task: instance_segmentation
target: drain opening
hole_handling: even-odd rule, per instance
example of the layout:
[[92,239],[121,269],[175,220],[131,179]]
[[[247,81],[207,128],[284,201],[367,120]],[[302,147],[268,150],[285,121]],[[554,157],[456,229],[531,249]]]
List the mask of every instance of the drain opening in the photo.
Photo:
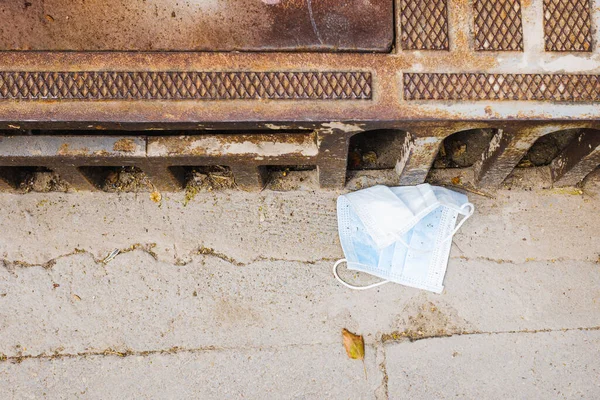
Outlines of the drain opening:
[[306,171],[311,171],[316,170],[316,166],[312,165],[266,165],[266,171],[270,174],[283,174],[283,177],[291,172]]
[[472,129],[457,132],[445,138],[442,144],[432,167],[436,169],[453,168],[467,168],[473,166],[482,156],[489,146],[491,140],[497,131],[494,129]]
[[540,137],[532,146],[518,164],[516,168],[524,168],[546,166],[550,164],[569,144],[577,136],[582,132],[580,129],[571,129],[569,130],[558,131]]
[[279,191],[290,191],[303,189],[307,189],[318,186],[318,180],[317,167],[314,165],[279,165],[275,166],[271,165],[267,167],[267,186],[270,190]]
[[28,166],[22,167],[0,167],[0,179],[4,180],[11,188],[26,192],[38,192],[67,191],[70,186],[50,169],[43,167]]
[[221,165],[214,165],[210,166],[180,166],[170,167],[171,172],[177,177],[183,181],[187,191],[191,190],[195,190],[199,191],[203,190],[210,191],[214,190],[231,189],[235,187],[235,181],[230,167]]
[[140,168],[132,166],[118,166],[114,167],[108,166],[86,166],[79,167],[79,171],[97,188],[106,192],[137,192],[152,191],[153,186],[148,178]]
[[396,164],[401,157],[407,133],[405,131],[393,130],[376,130],[359,133],[351,137],[349,146],[348,165],[348,170],[370,170],[391,169],[395,168]]

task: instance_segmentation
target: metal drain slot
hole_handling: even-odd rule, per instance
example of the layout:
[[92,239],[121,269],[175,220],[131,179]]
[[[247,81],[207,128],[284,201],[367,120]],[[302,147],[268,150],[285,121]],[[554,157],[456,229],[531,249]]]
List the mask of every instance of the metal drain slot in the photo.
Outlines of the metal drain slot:
[[[579,123],[556,125],[514,123],[496,128],[480,126],[474,129],[459,124],[440,128],[408,126],[403,129],[379,129],[357,133],[319,129],[305,133],[254,133],[172,136],[44,136],[27,135],[0,137],[0,180],[4,190],[40,191],[73,189],[82,190],[127,191],[151,190],[176,191],[191,183],[222,189],[235,187],[246,190],[261,190],[274,177],[280,179],[290,172],[316,170],[320,187],[329,188],[343,187],[348,170],[373,169],[397,171],[397,184],[417,184],[425,181],[431,169],[450,168],[469,168],[473,170],[476,185],[483,188],[492,188],[501,184],[514,168],[543,166],[550,168],[555,185],[574,185],[581,181],[600,164],[600,129],[592,129]],[[40,190],[33,176],[40,176],[47,184]]]
[[[76,189],[112,190],[94,168],[117,168],[119,177],[142,176],[158,190],[181,190],[195,173],[195,182],[226,177],[242,190],[262,190],[277,174],[278,188],[290,187],[279,181],[287,167],[314,166],[315,172],[298,171],[298,186],[306,187],[307,180],[324,188],[343,188],[348,177],[370,174],[364,170],[384,170],[389,184],[412,185],[424,182],[434,168],[468,169],[474,185],[483,188],[495,188],[526,165],[542,167],[558,186],[578,183],[598,165],[598,133],[600,129],[600,49],[597,28],[600,23],[599,0],[494,0],[450,1],[446,0],[292,1],[220,0],[219,13],[229,22],[214,29],[212,14],[176,4],[167,8],[177,16],[135,12],[135,19],[124,0],[112,1],[110,6],[95,1],[73,6],[72,1],[56,0],[45,6],[12,4],[3,7],[11,21],[0,41],[0,167],[44,167]],[[544,159],[535,161],[542,147],[562,142]],[[190,170],[217,167],[228,168],[224,174]],[[14,179],[7,177],[3,187],[19,190]],[[255,10],[264,20],[248,19],[248,10]],[[102,15],[121,16],[107,21],[96,21]],[[127,29],[117,29],[121,20],[128,24]],[[128,188],[121,179],[116,188]],[[10,136],[10,131],[25,137]]]

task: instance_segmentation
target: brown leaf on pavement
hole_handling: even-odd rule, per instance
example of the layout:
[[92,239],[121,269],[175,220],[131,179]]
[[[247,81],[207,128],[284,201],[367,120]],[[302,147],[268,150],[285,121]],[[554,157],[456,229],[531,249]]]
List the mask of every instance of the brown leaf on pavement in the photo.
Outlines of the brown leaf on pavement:
[[362,336],[356,335],[350,332],[346,329],[343,329],[342,332],[343,340],[343,344],[348,356],[352,359],[364,360],[365,350],[364,344],[364,340]]

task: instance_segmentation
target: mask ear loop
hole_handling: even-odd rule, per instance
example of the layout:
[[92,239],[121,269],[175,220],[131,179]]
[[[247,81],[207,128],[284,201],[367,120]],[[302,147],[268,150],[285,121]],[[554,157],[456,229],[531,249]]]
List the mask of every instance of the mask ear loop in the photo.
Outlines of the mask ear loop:
[[[475,208],[473,204],[469,202],[463,204],[458,211],[460,214],[464,215],[463,219],[457,224],[455,228],[443,241],[444,242],[451,239],[458,231],[466,221],[468,219],[473,215]],[[468,208],[467,212],[462,211],[466,208]]]
[[350,289],[357,290],[365,290],[373,288],[390,282],[390,281],[385,280],[377,283],[365,286],[358,286],[352,285],[342,280],[338,274],[337,269],[340,264],[348,261],[345,259],[339,259],[333,266],[333,273],[335,277],[341,284]]
[[[475,207],[472,203],[468,202],[463,204],[460,208],[456,210],[459,214],[464,215],[463,219],[459,221],[459,222],[451,233],[442,240],[441,243],[445,242],[452,239],[453,237],[467,220],[473,215]],[[423,248],[416,248],[411,246],[402,239],[398,239],[399,242],[410,250],[417,252],[430,252],[434,250],[434,248],[425,249]],[[465,208],[469,209],[465,212]],[[451,208],[456,209],[455,206]]]

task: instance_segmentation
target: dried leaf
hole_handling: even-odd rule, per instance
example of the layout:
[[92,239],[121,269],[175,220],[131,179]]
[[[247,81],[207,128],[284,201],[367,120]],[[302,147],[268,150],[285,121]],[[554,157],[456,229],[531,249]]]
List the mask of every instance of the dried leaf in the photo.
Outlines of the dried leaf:
[[364,360],[365,350],[364,344],[364,340],[362,336],[356,335],[350,332],[346,329],[343,329],[342,332],[343,340],[343,344],[348,356],[352,359]]
[[158,203],[160,203],[162,199],[162,197],[161,193],[157,191],[154,191],[150,193],[150,198],[153,202]]
[[456,176],[451,179],[452,184],[455,185],[459,185],[461,182],[461,178],[460,176]]

